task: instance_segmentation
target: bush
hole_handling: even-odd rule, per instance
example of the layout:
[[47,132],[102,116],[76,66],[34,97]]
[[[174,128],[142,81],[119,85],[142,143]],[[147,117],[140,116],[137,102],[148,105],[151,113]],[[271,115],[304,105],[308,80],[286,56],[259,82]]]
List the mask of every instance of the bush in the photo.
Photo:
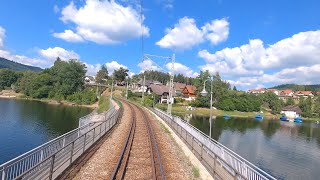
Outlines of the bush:
[[76,92],[73,94],[68,96],[67,99],[69,101],[74,102],[78,104],[86,104],[86,105],[95,103],[97,99],[95,92],[91,90],[87,90],[83,92]]
[[143,103],[144,106],[147,106],[152,107],[153,105],[153,99],[152,99],[149,97],[145,97]]

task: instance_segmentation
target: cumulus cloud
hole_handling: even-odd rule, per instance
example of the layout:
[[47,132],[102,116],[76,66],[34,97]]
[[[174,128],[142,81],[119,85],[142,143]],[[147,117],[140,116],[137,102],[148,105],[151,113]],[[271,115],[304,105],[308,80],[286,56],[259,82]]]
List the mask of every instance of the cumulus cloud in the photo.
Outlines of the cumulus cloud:
[[4,28],[0,26],[0,48],[3,48],[5,35],[5,29]]
[[94,64],[94,65],[92,64],[84,63],[86,67],[87,72],[86,74],[90,75],[95,76],[97,72],[101,69],[102,65],[100,64]]
[[80,59],[80,56],[78,54],[73,51],[69,51],[64,49],[60,47],[53,47],[55,48],[41,49],[39,50],[39,54],[43,57],[53,62],[59,57],[63,60],[67,60],[65,61],[72,59]]
[[82,37],[79,35],[75,33],[71,30],[65,30],[64,32],[60,33],[53,33],[53,35],[54,37],[63,39],[69,42],[82,42],[84,41]]
[[[198,73],[195,72],[190,68],[180,63],[176,63],[178,62],[174,63],[174,73],[177,74],[182,74],[188,77],[194,77],[198,76]],[[166,66],[166,68],[170,71],[172,71],[172,63],[167,63]]]
[[156,65],[152,60],[148,59],[147,59],[143,61],[138,64],[139,68],[140,66],[141,72],[147,71],[146,70],[150,71],[155,70],[153,71],[157,70],[161,70],[161,68]]
[[227,78],[230,78],[230,82],[236,84],[243,86],[257,86],[258,83],[270,84],[295,83],[318,83],[317,77],[313,74],[319,74],[320,60],[319,62],[320,52],[320,30],[297,33],[291,37],[281,40],[271,45],[265,46],[262,40],[258,39],[250,40],[248,44],[245,44],[239,47],[227,48],[221,50],[214,53],[211,53],[206,50],[200,50],[197,55],[205,60],[206,64],[199,67],[203,70],[208,70],[212,72],[218,71]]
[[110,62],[109,62],[105,64],[108,70],[109,74],[113,73],[114,70],[116,70],[120,69],[120,67],[127,69],[128,69],[127,66],[126,66],[122,64],[120,64],[116,61],[112,61]]
[[157,45],[163,48],[166,48],[178,50],[182,50],[191,49],[192,47],[201,43],[207,38],[211,43],[215,45],[226,40],[229,34],[229,25],[228,20],[224,18],[219,20],[218,19],[214,20],[210,23],[206,23],[201,29],[197,27],[195,20],[192,18],[184,17],[178,20],[180,21],[171,29],[169,28],[166,29],[166,35],[159,40],[156,44]]
[[[140,16],[138,11],[130,6],[125,7],[112,0],[111,1],[105,0],[100,1],[98,0],[89,0],[85,2],[84,6],[77,8],[73,2],[72,2],[67,6],[63,8],[61,12],[62,16],[60,19],[65,23],[70,23],[76,25],[75,32],[70,30],[66,32],[60,33],[56,33],[56,37],[61,38],[65,40],[70,41],[70,35],[75,38],[79,41],[71,41],[74,42],[80,42],[80,37],[84,40],[90,41],[101,44],[111,44],[125,42],[131,39],[141,36],[141,31]],[[149,28],[143,25],[143,31],[145,36],[149,36]]]
[[52,63],[40,58],[32,58],[22,55],[13,54],[9,51],[0,49],[0,57],[6,58],[6,59],[10,60],[27,65],[30,65],[45,68],[43,67],[47,67]]
[[229,23],[226,18],[222,18],[224,19],[219,19],[213,20],[209,23],[206,23],[204,27],[202,28],[206,35],[205,35],[208,40],[214,45],[215,45],[226,40],[228,38],[229,32]]

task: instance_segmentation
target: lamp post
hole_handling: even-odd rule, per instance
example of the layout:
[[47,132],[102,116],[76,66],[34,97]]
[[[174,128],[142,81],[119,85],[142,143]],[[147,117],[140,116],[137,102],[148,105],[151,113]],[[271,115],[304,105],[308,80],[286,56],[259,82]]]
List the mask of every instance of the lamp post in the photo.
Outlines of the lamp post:
[[209,134],[211,139],[212,131],[212,111],[213,95],[213,91],[212,93],[213,87],[213,77],[211,80],[211,76],[210,78],[204,81],[204,85],[203,90],[199,93],[203,96],[207,96],[208,92],[205,89],[205,85],[206,85],[205,83],[209,80],[211,81],[211,85],[210,96],[210,117],[209,121],[210,125],[210,130]]
[[127,81],[126,92],[126,96],[125,94],[127,100],[128,98],[128,90],[129,78]]

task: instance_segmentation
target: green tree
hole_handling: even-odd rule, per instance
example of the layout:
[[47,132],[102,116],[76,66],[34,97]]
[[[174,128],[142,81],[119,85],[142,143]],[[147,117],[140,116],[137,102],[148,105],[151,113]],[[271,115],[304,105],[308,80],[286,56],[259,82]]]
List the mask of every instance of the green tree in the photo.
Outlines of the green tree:
[[233,90],[236,91],[237,91],[237,90],[236,86],[233,86]]
[[309,97],[306,99],[305,100],[302,96],[299,100],[299,106],[302,111],[302,116],[307,117],[311,117],[312,115],[312,101],[311,97]]
[[106,67],[105,66],[101,66],[103,67],[97,72],[96,77],[96,82],[98,83],[102,83],[103,81],[103,79],[107,79],[108,77],[108,71]]
[[320,114],[320,96],[318,96],[314,103],[314,112],[319,118]]
[[20,73],[17,73],[13,71],[6,69],[0,69],[0,90],[4,89],[6,87],[11,87],[12,84],[16,83],[18,79],[21,75]]
[[128,75],[128,72],[129,70],[122,67],[120,67],[120,69],[114,71],[113,74],[115,80],[120,81],[121,81],[121,82],[125,80],[125,79]]
[[294,105],[295,103],[293,99],[294,98],[289,98],[286,103],[287,107],[289,105]]

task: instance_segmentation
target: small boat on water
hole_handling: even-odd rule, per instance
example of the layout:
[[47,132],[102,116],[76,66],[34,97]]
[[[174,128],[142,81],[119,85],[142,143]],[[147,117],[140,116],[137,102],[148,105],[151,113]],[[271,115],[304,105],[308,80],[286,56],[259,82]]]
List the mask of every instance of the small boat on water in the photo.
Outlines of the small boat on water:
[[255,116],[255,119],[258,120],[263,120],[264,118],[261,114],[257,114],[259,115]]
[[230,119],[232,117],[229,115],[224,115],[223,117],[226,119]]
[[302,118],[300,117],[296,117],[295,119],[294,117],[294,122],[298,123],[302,123]]
[[288,121],[288,118],[284,115],[280,117],[280,120],[283,121]]

